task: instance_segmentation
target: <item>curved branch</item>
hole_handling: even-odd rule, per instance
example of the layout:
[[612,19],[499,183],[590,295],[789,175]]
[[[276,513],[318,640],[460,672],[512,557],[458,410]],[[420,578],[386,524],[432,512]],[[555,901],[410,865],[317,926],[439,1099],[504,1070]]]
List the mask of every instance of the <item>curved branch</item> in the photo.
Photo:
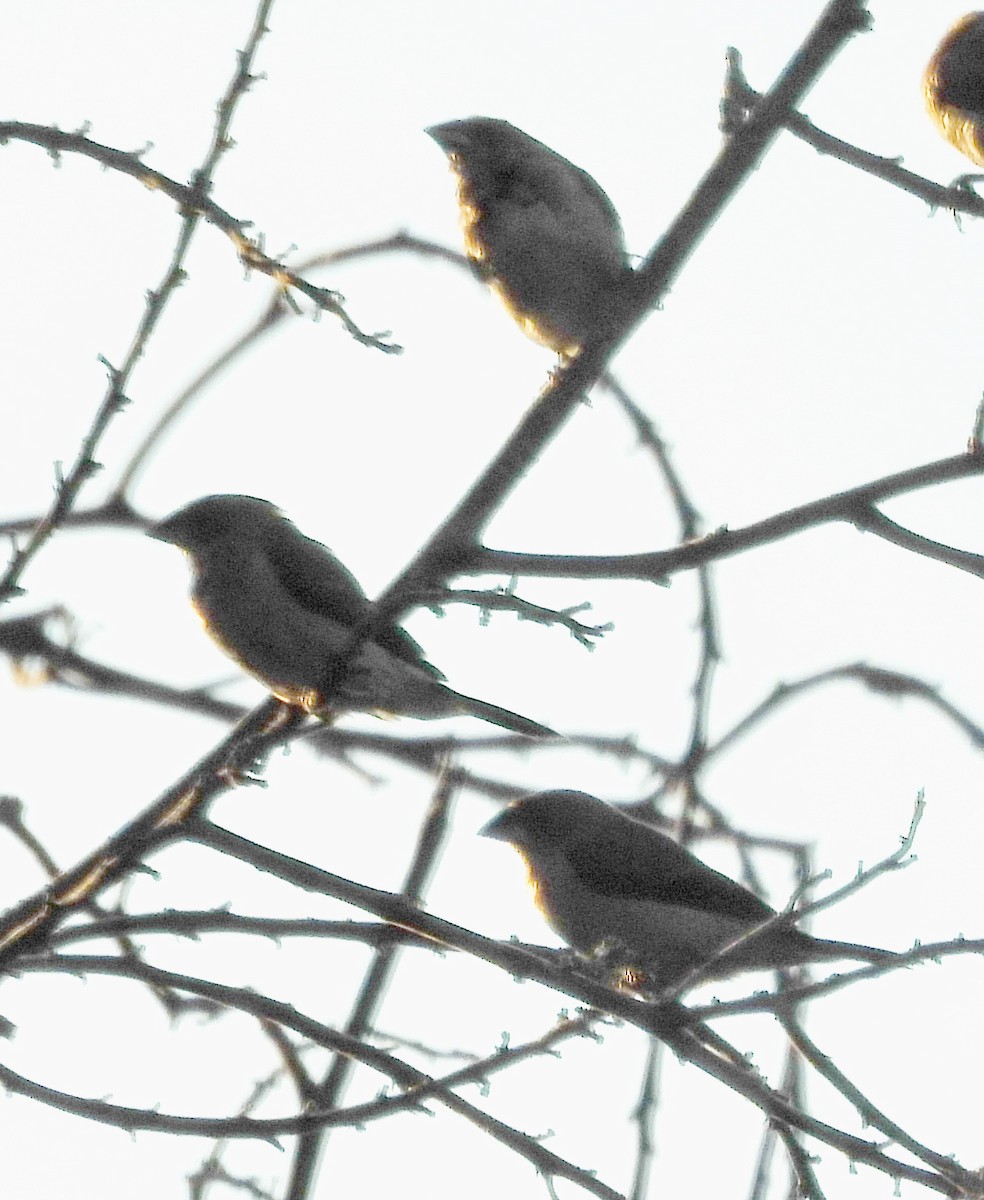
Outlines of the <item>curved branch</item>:
[[[277,287],[264,313],[233,342],[217,355],[172,401],[140,444],[123,470],[113,490],[115,496],[124,497],[159,440],[202,390],[256,342],[277,328],[294,310],[286,301],[281,287]],[[415,237],[401,231],[382,239],[318,253],[299,262],[295,269],[298,274],[306,276],[313,270],[337,265],[362,258],[407,251],[429,258],[438,258],[471,271],[469,260],[463,255],[439,244]]]
[[248,714],[220,744],[119,832],[46,887],[5,912],[0,920],[0,965],[7,966],[25,951],[38,948],[65,919],[85,906],[105,888],[139,867],[146,856],[182,835],[188,822],[216,797],[237,783],[247,782],[246,769],[284,740],[303,715],[270,697]]
[[260,995],[250,989],[235,988],[158,969],[143,963],[123,964],[120,959],[79,956],[51,956],[45,959],[23,960],[22,969],[32,972],[80,972],[140,979],[156,985],[197,994],[224,1005],[289,1028],[320,1045],[353,1058],[382,1073],[403,1089],[405,1094],[342,1110],[315,1112],[279,1119],[260,1119],[242,1116],[216,1119],[173,1116],[91,1100],[48,1089],[0,1065],[0,1084],[64,1111],[134,1131],[140,1129],[199,1136],[249,1138],[273,1141],[284,1135],[303,1133],[339,1125],[355,1125],[405,1109],[420,1108],[427,1098],[438,1101],[522,1155],[543,1173],[568,1179],[604,1200],[623,1200],[619,1193],[545,1148],[541,1142],[489,1116],[452,1092],[450,1088],[484,1080],[487,1075],[549,1050],[562,1039],[587,1034],[598,1015],[562,1022],[543,1038],[481,1060],[438,1080],[395,1057],[302,1015],[295,1008]]
[[388,340],[388,333],[367,334],[356,325],[343,307],[344,298],[334,291],[311,284],[284,263],[270,257],[261,249],[259,238],[250,239],[245,232],[252,222],[235,218],[207,196],[197,175],[192,185],[184,185],[147,166],[138,153],[128,153],[89,139],[83,131],[66,133],[56,128],[24,122],[0,121],[0,145],[13,141],[23,141],[42,147],[57,161],[63,153],[75,153],[99,162],[104,167],[136,179],[151,191],[159,191],[173,200],[184,214],[203,219],[223,232],[232,242],[240,260],[248,270],[256,270],[273,278],[285,295],[291,288],[304,295],[320,309],[338,318],[346,330],[356,341],[386,353],[401,353],[402,347]]
[[935,708],[960,728],[977,749],[984,749],[984,729],[939,693],[936,687],[914,676],[864,663],[855,663],[829,669],[789,683],[782,683],[714,743],[708,750],[706,758],[719,755],[759,724],[777,708],[811,690],[832,682],[844,680],[856,681],[874,693],[896,699],[908,696],[916,697]]
[[[933,208],[943,208],[984,218],[984,200],[971,189],[955,184],[947,186],[938,184],[903,167],[901,156],[888,157],[872,153],[822,130],[800,112],[789,111],[782,124],[793,134],[822,154],[827,155],[889,183],[925,202]],[[759,104],[760,94],[748,85],[743,73],[741,55],[732,47],[728,52],[729,78],[727,99],[736,109],[734,119],[742,121]]]
[[[66,517],[83,487],[101,468],[94,455],[111,421],[129,402],[125,389],[171,298],[184,279],[183,266],[199,221],[199,211],[194,207],[183,207],[180,231],[161,285],[147,293],[144,313],[121,367],[115,368],[105,359],[101,359],[109,377],[109,387],[81,443],[74,462],[65,476],[57,467],[55,495],[49,510],[33,528],[25,545],[16,548],[7,569],[0,578],[0,603],[20,593],[19,580],[28,564]],[[272,0],[261,0],[246,48],[239,53],[237,69],[219,105],[210,146],[202,165],[195,173],[193,192],[204,197],[211,187],[213,174],[222,155],[231,145],[228,133],[235,107],[251,83],[250,69],[260,40],[266,29],[265,23]],[[85,141],[83,134],[67,135]],[[0,132],[0,145],[7,139]],[[138,163],[137,156],[126,156]],[[0,122],[0,131],[7,126]]]
[[871,506],[857,512],[854,519],[858,527],[880,537],[898,547],[978,576],[984,578],[984,556],[945,545],[919,535],[890,520],[875,507]]
[[668,550],[625,555],[565,556],[478,549],[457,563],[459,574],[486,573],[584,578],[627,578],[659,582],[671,575],[787,538],[809,528],[840,521],[864,525],[868,509],[877,502],[932,486],[984,474],[984,449],[975,444],[962,454],[918,466],[785,511],[735,531],[724,527],[695,541]]
[[[452,948],[477,957],[513,975],[533,979],[593,1007],[616,1016],[665,1041],[681,1059],[689,1061],[754,1104],[766,1114],[842,1152],[854,1161],[863,1162],[894,1177],[910,1179],[950,1196],[976,1187],[976,1175],[953,1163],[945,1174],[927,1171],[902,1162],[883,1152],[877,1145],[807,1115],[781,1093],[770,1087],[736,1050],[703,1024],[689,1025],[692,1012],[676,1002],[666,1005],[647,1003],[597,982],[587,974],[571,967],[567,959],[546,958],[511,944],[497,942],[415,908],[399,896],[361,885],[256,844],[211,823],[196,821],[190,833],[193,840],[246,862],[302,889],[338,898]],[[895,966],[915,959],[919,952],[899,957]],[[724,1004],[709,1014],[700,1009],[701,1016],[723,1014]],[[866,971],[858,971],[851,978],[865,978]]]
[[[418,835],[417,843],[400,894],[411,903],[420,904],[440,857],[448,832],[448,811],[455,792],[448,763],[440,775]],[[389,982],[395,970],[397,946],[391,943],[377,948],[358,992],[345,1027],[346,1034],[362,1039],[370,1030]],[[286,1195],[287,1199],[308,1197],[325,1141],[324,1130],[318,1130],[301,1137],[296,1144]],[[352,1060],[337,1053],[320,1081],[312,1084],[308,1102],[330,1110],[338,1108],[351,1075]]]

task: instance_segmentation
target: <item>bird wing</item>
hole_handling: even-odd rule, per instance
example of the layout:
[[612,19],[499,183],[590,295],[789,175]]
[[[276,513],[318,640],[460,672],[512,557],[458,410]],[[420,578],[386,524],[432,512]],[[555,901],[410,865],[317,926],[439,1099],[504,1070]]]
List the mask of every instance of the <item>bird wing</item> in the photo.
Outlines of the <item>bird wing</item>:
[[[319,615],[328,615],[342,625],[354,628],[368,621],[373,614],[373,606],[356,579],[334,556],[326,547],[291,527],[291,537],[281,536],[267,544],[267,553],[278,580],[286,593],[301,607]],[[443,680],[443,674],[424,659],[423,649],[400,626],[385,621],[372,629],[372,640],[397,657],[428,672],[437,679]]]
[[576,875],[592,890],[605,894],[701,910],[750,924],[762,922],[775,914],[772,909],[745,887],[697,860],[670,838],[650,827],[625,817],[635,828],[610,830],[578,844],[576,855],[572,856]]
[[572,170],[585,194],[602,214],[606,225],[610,225],[616,235],[618,243],[621,243],[623,235],[620,217],[614,205],[605,191],[588,172],[570,163]]
[[[562,223],[554,236],[562,232],[581,244],[588,233],[615,256],[624,256],[622,227],[618,213],[606,192],[590,174],[548,148],[539,144],[544,157],[527,155],[511,162],[508,171],[497,171],[476,190],[487,205],[489,198],[508,199],[525,210],[546,204],[551,212]],[[587,215],[580,204],[583,197],[598,216],[589,229],[582,228]]]

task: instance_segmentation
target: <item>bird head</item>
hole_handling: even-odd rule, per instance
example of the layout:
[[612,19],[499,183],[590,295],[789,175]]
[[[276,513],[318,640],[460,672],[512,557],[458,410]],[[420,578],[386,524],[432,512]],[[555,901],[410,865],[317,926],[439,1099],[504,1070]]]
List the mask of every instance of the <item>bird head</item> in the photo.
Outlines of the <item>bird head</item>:
[[508,122],[497,118],[471,117],[446,122],[429,127],[425,130],[451,159],[453,165],[473,166],[479,163],[495,163],[497,171],[505,168],[527,145],[542,145]]
[[198,553],[237,534],[249,531],[254,538],[265,529],[273,527],[284,520],[279,510],[269,501],[244,495],[219,495],[205,497],[195,501],[147,529],[148,536],[177,546],[192,553]]
[[480,829],[480,835],[508,842],[521,850],[556,849],[574,840],[589,836],[592,827],[610,815],[612,811],[604,802],[585,793],[571,790],[558,790],[533,794],[513,802]]

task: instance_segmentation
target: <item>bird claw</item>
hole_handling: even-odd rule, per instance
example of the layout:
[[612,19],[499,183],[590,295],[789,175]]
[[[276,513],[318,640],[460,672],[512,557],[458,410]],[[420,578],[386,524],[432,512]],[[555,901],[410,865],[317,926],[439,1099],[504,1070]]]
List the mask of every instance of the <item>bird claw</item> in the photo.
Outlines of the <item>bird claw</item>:
[[267,787],[267,781],[259,776],[250,773],[246,767],[231,762],[220,767],[216,773],[218,777],[226,787],[231,788],[253,785],[263,787]]
[[651,988],[651,978],[636,961],[638,957],[625,943],[617,939],[607,939],[596,946],[590,959],[600,973],[604,975],[607,983],[617,990],[643,991]]
[[971,194],[977,198],[980,198],[974,186],[975,183],[984,182],[984,174],[978,173],[966,173],[958,176],[952,180],[949,186],[952,189]]

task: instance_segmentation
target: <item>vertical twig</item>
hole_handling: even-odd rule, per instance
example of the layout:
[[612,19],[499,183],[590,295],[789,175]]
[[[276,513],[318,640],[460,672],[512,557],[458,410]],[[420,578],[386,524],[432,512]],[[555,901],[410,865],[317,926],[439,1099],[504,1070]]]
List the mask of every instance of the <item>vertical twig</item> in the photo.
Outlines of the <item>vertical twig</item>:
[[[126,390],[135,369],[171,298],[184,279],[184,263],[193,237],[201,218],[197,209],[187,208],[182,213],[182,224],[170,262],[158,287],[147,294],[144,314],[119,369],[103,358],[109,378],[108,390],[67,474],[56,468],[55,496],[51,506],[23,545],[16,548],[0,581],[0,603],[21,593],[19,580],[27,566],[68,514],[83,487],[102,467],[94,457],[101,440],[112,420],[129,402]],[[202,166],[193,173],[192,182],[195,192],[205,198],[211,189],[213,173],[223,153],[233,145],[227,133],[236,107],[252,81],[250,70],[273,0],[260,0],[252,30],[245,49],[238,52],[238,67],[219,105],[209,149]]]
[[[414,902],[421,900],[438,861],[446,836],[449,807],[455,790],[454,773],[450,760],[445,760],[434,793],[423,823],[401,893],[407,899]],[[357,996],[345,1028],[346,1034],[362,1039],[369,1031],[396,963],[399,947],[390,944],[377,950]],[[319,1159],[328,1135],[327,1129],[300,1137],[297,1144],[286,1195],[288,1200],[304,1200],[311,1195]],[[339,1105],[353,1068],[352,1060],[340,1054],[335,1056],[327,1073],[310,1098],[320,1109],[332,1109]]]

